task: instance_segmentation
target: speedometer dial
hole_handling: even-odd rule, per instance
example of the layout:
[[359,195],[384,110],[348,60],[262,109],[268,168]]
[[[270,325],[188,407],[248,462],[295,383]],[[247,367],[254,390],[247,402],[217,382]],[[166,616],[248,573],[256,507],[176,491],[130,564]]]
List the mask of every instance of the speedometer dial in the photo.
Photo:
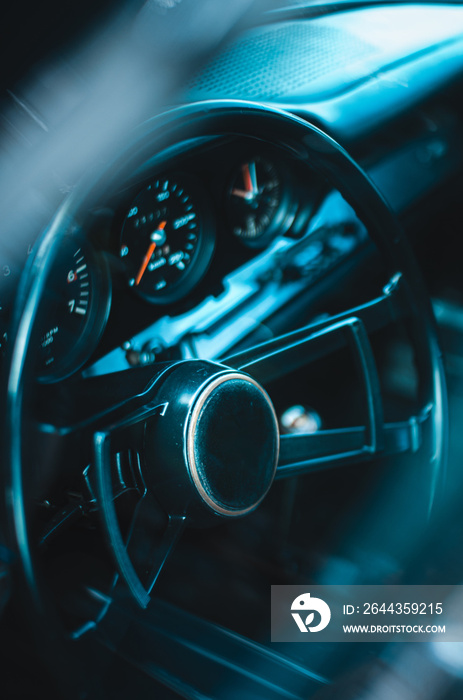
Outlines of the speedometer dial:
[[196,285],[208,267],[212,254],[214,240],[211,227],[207,221],[201,195],[194,183],[184,176],[165,176],[155,180],[139,193],[131,203],[123,225],[121,239],[120,256],[125,262],[128,285],[144,298],[154,303],[169,303],[181,298]]

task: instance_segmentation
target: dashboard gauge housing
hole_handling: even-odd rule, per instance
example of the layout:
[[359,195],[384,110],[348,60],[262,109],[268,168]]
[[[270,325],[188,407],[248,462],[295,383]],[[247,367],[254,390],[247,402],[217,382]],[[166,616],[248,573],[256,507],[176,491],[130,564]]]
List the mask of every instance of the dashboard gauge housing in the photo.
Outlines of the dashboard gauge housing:
[[103,333],[109,313],[111,301],[111,286],[109,273],[105,257],[97,253],[88,241],[79,236],[65,236],[60,244],[49,276],[49,280],[39,313],[39,326],[37,343],[36,376],[39,381],[46,383],[54,382],[68,377],[80,368],[95,350]]
[[207,202],[204,190],[187,174],[167,173],[152,178],[131,200],[121,229],[119,256],[123,262],[129,287],[138,295],[153,304],[166,304],[178,301],[187,295],[200,281],[209,267],[215,246],[215,235],[210,207]]
[[229,229],[240,241],[251,248],[264,248],[275,235],[287,233],[294,219],[296,211],[291,195],[290,176],[281,163],[276,164],[271,155],[263,154],[254,154],[235,165],[227,190],[227,213]]

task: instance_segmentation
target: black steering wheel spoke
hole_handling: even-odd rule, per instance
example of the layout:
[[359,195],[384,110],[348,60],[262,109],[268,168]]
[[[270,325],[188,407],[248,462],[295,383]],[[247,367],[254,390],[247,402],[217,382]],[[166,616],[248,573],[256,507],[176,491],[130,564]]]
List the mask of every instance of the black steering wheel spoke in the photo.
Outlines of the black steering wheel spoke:
[[370,334],[404,317],[405,313],[405,305],[402,296],[402,279],[400,274],[396,274],[384,288],[382,294],[369,302],[283,335],[277,337],[246,350],[227,357],[222,360],[224,364],[249,373],[262,384],[267,384],[339,349],[354,341],[364,355],[368,353],[365,335]]
[[[137,411],[119,423],[94,434],[93,449],[94,487],[105,534],[118,571],[136,602],[142,607],[146,607],[150,599],[150,593],[168,557],[184,528],[186,520],[185,516],[167,515],[167,525],[163,522],[166,518],[148,483],[144,478],[141,453],[145,422],[162,416],[166,406],[155,402],[152,406],[145,407],[143,411]],[[137,501],[128,522],[123,527],[118,512],[118,499],[132,490],[137,496]],[[125,456],[126,470],[122,470],[122,463]],[[138,441],[140,452],[133,448]]]
[[[151,367],[149,372],[130,371],[104,376],[104,386],[99,381],[78,379],[63,385],[38,387],[37,400],[33,425],[39,447],[33,452],[33,472],[40,475],[34,496],[36,501],[59,506],[41,536],[42,544],[48,543],[64,530],[79,519],[79,514],[87,514],[99,509],[101,504],[96,497],[95,437],[111,436],[111,447],[105,465],[111,485],[112,498],[117,499],[131,491],[143,493],[145,488],[140,468],[140,455],[143,445],[145,421],[165,410],[166,405],[155,401],[153,387],[164,370],[164,366],[157,371]],[[57,455],[66,468],[59,471],[50,469],[58,460],[52,460],[50,465],[49,454]],[[59,411],[64,397],[67,410]]]
[[369,338],[370,334],[407,317],[407,307],[404,297],[402,276],[396,273],[384,288],[381,295],[367,303],[347,310],[337,315],[281,336],[226,358],[224,363],[248,373],[263,384],[268,384],[340,349],[347,348],[352,354],[358,377],[356,384],[362,390],[365,424],[318,431],[310,434],[283,434],[280,438],[280,451],[275,479],[281,479],[408,452],[416,452],[424,442],[423,433],[431,418],[432,409],[429,405],[407,420],[384,423],[381,389],[375,360]]
[[160,363],[154,366],[133,368],[122,371],[89,378],[76,377],[59,384],[44,385],[38,388],[35,412],[39,428],[42,432],[61,434],[65,436],[74,434],[83,437],[96,431],[130,423],[135,424],[145,413],[149,413],[152,409],[159,410],[153,403],[156,393],[156,384],[165,372],[169,370],[171,363]]
[[[134,512],[126,545],[127,555],[134,564],[140,581],[147,596],[144,600],[136,599],[142,607],[147,607],[142,603],[149,601],[149,597],[166,562],[173,551],[187,524],[187,519],[185,515],[170,515],[166,517],[161,516],[158,503],[154,499],[153,494],[147,491],[139,501]],[[133,594],[130,582],[126,579],[126,583]]]
[[368,443],[368,432],[364,426],[343,428],[332,430],[322,430],[312,434],[282,435],[280,439],[280,456],[275,478],[277,480],[342,466],[364,462],[409,452],[414,453],[418,451],[424,442],[424,433],[428,429],[432,414],[429,407],[417,416],[412,416],[408,420],[392,423],[385,423],[382,427],[382,443],[373,448]]

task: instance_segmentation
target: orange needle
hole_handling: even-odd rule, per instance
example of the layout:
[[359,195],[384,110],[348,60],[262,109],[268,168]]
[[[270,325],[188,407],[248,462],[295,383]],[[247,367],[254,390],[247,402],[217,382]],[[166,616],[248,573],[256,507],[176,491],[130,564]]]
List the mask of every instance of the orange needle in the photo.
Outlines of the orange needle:
[[[152,241],[150,245],[145,256],[144,257],[140,268],[135,281],[135,286],[138,286],[142,278],[150,260],[152,255],[156,248],[156,242]],[[165,227],[167,222],[163,220],[159,225],[156,231],[162,231]]]
[[249,166],[247,163],[242,166],[242,171],[244,183],[246,190],[248,193],[253,192],[253,189]]

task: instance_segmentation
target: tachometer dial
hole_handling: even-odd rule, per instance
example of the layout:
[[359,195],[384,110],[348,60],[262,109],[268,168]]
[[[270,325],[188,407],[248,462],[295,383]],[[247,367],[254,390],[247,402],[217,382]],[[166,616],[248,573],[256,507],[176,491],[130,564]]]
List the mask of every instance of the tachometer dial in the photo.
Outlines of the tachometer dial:
[[81,366],[95,348],[103,331],[109,310],[110,298],[109,278],[105,271],[103,263],[98,264],[92,249],[87,243],[70,238],[63,240],[50,276],[48,282],[43,305],[40,311],[40,334],[37,367],[38,378],[43,381],[54,381],[66,377]]
[[229,223],[233,233],[248,245],[258,247],[266,245],[272,236],[279,232],[287,217],[285,190],[279,171],[270,161],[258,156],[243,162],[236,171],[232,179],[228,195],[228,203]]
[[201,197],[195,185],[186,177],[165,177],[155,180],[139,193],[132,202],[122,228],[120,256],[125,262],[128,284],[141,296],[154,303],[168,303],[178,300],[191,290],[205,273],[212,255],[214,240],[211,227],[200,201]]

